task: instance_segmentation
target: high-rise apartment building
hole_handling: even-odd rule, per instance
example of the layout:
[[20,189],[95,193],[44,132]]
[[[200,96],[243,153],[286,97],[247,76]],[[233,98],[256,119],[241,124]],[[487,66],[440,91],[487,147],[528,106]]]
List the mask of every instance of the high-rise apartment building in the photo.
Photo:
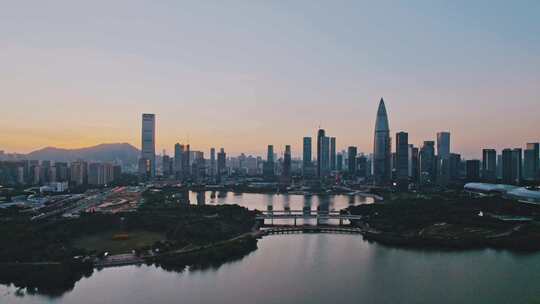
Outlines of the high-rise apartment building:
[[338,172],[342,172],[343,170],[343,154],[341,153],[337,153],[336,158],[336,169]]
[[322,177],[323,173],[323,144],[325,136],[325,130],[321,129],[319,129],[317,135],[317,175],[319,178]]
[[523,177],[527,180],[531,181],[538,180],[539,176],[540,148],[540,143],[527,143],[526,148],[524,152],[524,158]]
[[55,177],[55,182],[64,182],[68,181],[69,175],[69,171],[68,164],[65,162],[56,162],[54,166],[55,172],[56,170]]
[[210,176],[215,178],[217,169],[216,156],[216,152],[215,148],[212,147],[210,150]]
[[512,184],[519,185],[522,180],[522,148],[517,148],[515,149],[504,149],[502,152],[502,177],[503,183],[508,184]]
[[461,156],[461,155],[456,153],[452,153],[450,154],[449,163],[449,173],[450,181],[455,181],[461,178],[460,172]]
[[310,137],[304,137],[303,140],[303,160],[302,158],[303,164],[303,172],[304,176],[309,175],[311,174],[312,166],[312,138]]
[[435,182],[436,174],[436,162],[435,149],[435,145],[434,141],[425,141],[419,153],[420,159],[420,182],[423,184],[431,183]]
[[409,177],[409,152],[408,133],[404,132],[400,132],[396,134],[396,177],[399,183],[403,184],[408,182]]
[[330,163],[329,169],[332,171],[335,171],[336,169],[336,138],[334,137],[330,137],[330,155],[329,159]]
[[79,160],[78,161],[72,162],[70,165],[70,181],[77,186],[86,185],[87,183],[87,175],[88,165],[85,161]]
[[321,164],[321,176],[326,176],[329,174],[330,170],[330,137],[326,136],[322,138],[322,150],[321,157],[322,155]]
[[496,150],[492,149],[483,149],[482,154],[483,154],[482,161],[482,177],[485,181],[489,181],[494,182],[497,178],[497,155]]
[[88,166],[88,184],[95,186],[105,185],[104,169],[104,166],[100,163],[90,163]]
[[171,175],[173,171],[173,161],[170,156],[169,156],[165,154],[162,157],[162,175],[165,177],[167,177]]
[[515,179],[515,184],[518,185],[522,182],[523,178],[523,150],[520,148],[516,148],[512,150],[512,163],[513,161],[512,170],[512,175]]
[[356,162],[357,169],[356,172],[356,176],[360,178],[364,178],[368,177],[370,169],[369,170],[370,166],[368,160],[368,159],[365,155],[361,154],[357,157]]
[[440,132],[438,133],[437,134],[437,155],[441,160],[449,157],[451,152],[450,147],[450,141],[451,135],[450,137],[450,132]]
[[418,182],[419,174],[419,149],[413,145],[409,145],[409,177],[412,182]]
[[186,179],[191,177],[191,171],[192,167],[191,167],[193,159],[192,154],[192,152],[189,144],[186,144],[184,148],[184,152],[182,156],[182,170],[183,178]]
[[466,163],[466,177],[467,181],[472,182],[479,181],[480,177],[480,171],[481,166],[480,164],[480,160],[467,160]]
[[502,182],[505,184],[513,184],[516,178],[512,176],[513,172],[512,168],[513,162],[513,154],[511,149],[504,149],[502,152],[501,166],[502,168]]
[[282,174],[283,182],[290,182],[291,176],[291,163],[292,159],[291,152],[291,146],[286,144],[285,149],[283,161],[283,167]]
[[273,179],[275,176],[275,168],[274,153],[274,149],[273,145],[268,145],[267,150],[267,159],[263,166],[263,174],[266,179]]
[[180,144],[181,143],[176,143],[174,147],[174,166],[173,164],[175,177],[178,179],[182,177],[182,169],[184,150],[184,145]]
[[223,147],[222,149],[221,147],[220,152],[217,153],[217,176],[219,181],[221,181],[222,177],[226,175],[227,171],[226,164],[226,154]]
[[357,147],[351,146],[349,148],[348,146],[348,151],[347,155],[348,157],[348,171],[351,176],[355,176],[357,172]]

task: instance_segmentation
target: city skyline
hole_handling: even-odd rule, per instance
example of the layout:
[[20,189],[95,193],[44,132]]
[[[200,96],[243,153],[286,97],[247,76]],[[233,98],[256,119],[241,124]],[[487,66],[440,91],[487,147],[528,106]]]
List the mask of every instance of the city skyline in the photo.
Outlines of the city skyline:
[[[437,3],[381,4],[354,2],[345,7],[305,2],[283,5],[275,3],[252,3],[236,8],[221,4],[132,5],[127,9],[122,5],[96,1],[82,6],[65,1],[30,5],[15,3],[5,10],[0,22],[2,47],[0,62],[4,69],[0,98],[5,114],[1,122],[0,150],[25,153],[47,146],[75,148],[113,142],[126,142],[141,148],[137,125],[140,113],[155,113],[158,120],[156,149],[170,151],[176,142],[187,142],[201,150],[222,146],[233,154],[246,153],[262,155],[269,142],[279,148],[291,144],[293,156],[298,156],[302,143],[299,138],[310,135],[320,126],[338,138],[338,147],[358,146],[361,151],[372,151],[373,115],[377,100],[384,96],[392,123],[391,135],[402,130],[409,132],[409,141],[419,147],[424,140],[435,140],[437,132],[449,130],[453,135],[452,148],[468,158],[481,158],[482,147],[501,149],[538,141],[540,103],[539,99],[540,43],[534,30],[539,27],[535,12],[540,4],[526,1],[507,7],[503,1],[444,4]],[[138,23],[119,22],[129,16],[142,21]],[[88,16],[101,15],[99,22]],[[384,24],[391,17],[394,25]]]
[[[140,131],[142,125],[140,121],[140,115],[151,115],[154,119],[153,124],[155,155],[175,155],[175,145],[179,143],[193,146],[197,150],[210,153],[212,149],[221,146],[228,150],[231,156],[238,156],[242,154],[260,156],[266,155],[266,143],[263,149],[257,149],[242,151],[229,150],[226,146],[212,143],[201,146],[195,146],[189,143],[198,141],[191,139],[189,135],[184,139],[175,140],[171,145],[160,144],[159,137],[159,116],[154,113],[149,114],[140,113],[138,118],[139,124],[137,131],[139,134],[138,142],[127,142],[142,151],[142,145]],[[452,135],[452,151],[459,153],[467,159],[483,159],[483,149],[494,149],[499,153],[508,147],[525,148],[528,142],[535,142],[539,141],[540,135],[524,142],[520,142],[512,146],[504,144],[500,146],[496,145],[487,145],[480,142],[478,148],[468,155],[464,152],[455,147],[455,142],[460,139]],[[307,136],[312,138],[317,139],[317,129],[313,129],[311,133],[304,136],[296,136],[297,142],[291,143],[287,142],[277,145],[271,142],[270,144],[277,147],[276,154],[281,157],[285,151],[285,146],[292,146],[292,157],[300,160],[303,156],[303,138]],[[336,146],[336,150],[344,150],[350,146],[354,146],[358,148],[358,153],[363,153],[368,155],[373,153],[374,146],[366,148],[359,145],[340,144]],[[75,149],[88,147],[90,146],[74,146],[74,147],[59,145],[48,145],[22,152],[16,151],[2,150],[6,153],[27,153],[47,147],[52,147],[66,149]],[[440,131],[433,132],[433,136],[425,139],[421,139],[416,142],[409,140],[409,143],[416,146],[420,146],[426,141],[432,141],[436,142],[441,133],[448,134],[453,132],[438,130]],[[390,127],[389,134],[391,147],[390,151],[394,151],[394,147],[396,139],[394,135],[399,132],[407,132],[410,138],[415,138],[414,134],[411,135],[408,130],[399,129],[395,130]],[[384,111],[386,111],[384,99],[382,97],[380,102],[374,102],[377,106],[377,117],[382,103]],[[376,130],[377,118],[373,123],[373,133]],[[94,145],[113,143],[114,142],[98,142]],[[121,140],[114,143],[122,143],[126,142]],[[387,119],[392,119],[390,113]],[[313,158],[317,160],[316,153]],[[342,138],[338,134],[336,137]],[[373,134],[371,136],[373,142]]]
[[191,303],[325,304],[331,302],[378,303],[540,303],[536,282],[540,257],[540,0],[373,1],[365,0],[226,1],[74,0],[20,1],[1,3],[0,19],[0,303]]
[[[393,185],[405,191],[412,185],[428,186],[432,185],[447,186],[462,179],[473,182],[481,180],[492,182],[497,175],[504,183],[519,185],[524,181],[533,182],[539,179],[540,143],[526,143],[526,148],[504,148],[498,156],[496,149],[482,149],[482,159],[467,160],[451,149],[451,133],[446,131],[438,132],[436,141],[430,140],[424,141],[420,148],[408,143],[408,132],[397,132],[395,136],[395,152],[392,152],[392,139],[390,135],[390,124],[384,100],[380,98],[375,123],[373,154],[369,152],[369,159],[361,152],[359,158],[356,146],[349,146],[347,155],[344,149],[337,153],[336,147],[337,137],[329,137],[324,129],[318,128],[316,143],[316,177],[312,173],[312,137],[303,137],[302,164],[295,173],[301,173],[302,178],[309,179],[315,177],[321,182],[334,178],[341,178],[344,163],[348,164],[346,178],[351,179],[362,178],[364,183],[369,176],[374,186],[385,187]],[[274,145],[267,145],[267,159],[263,162],[261,157],[247,157],[242,153],[238,159],[234,157],[227,159],[225,149],[221,146],[215,169],[215,148],[210,148],[210,160],[204,157],[204,152],[191,149],[190,144],[175,143],[173,159],[164,152],[160,161],[161,169],[158,174],[155,146],[156,128],[156,116],[152,113],[141,113],[141,149],[137,158],[137,178],[151,180],[157,177],[172,178],[184,181],[200,181],[210,178],[210,182],[222,182],[224,178],[239,175],[257,175],[267,181],[275,181],[277,174],[281,183],[288,184],[292,183],[293,167],[291,145],[286,145],[282,158],[276,163],[279,154],[274,152]],[[59,168],[51,166],[51,160],[25,159],[19,155],[8,155],[7,161],[2,163],[2,180],[12,184],[24,184],[30,181],[37,185],[50,182],[49,187],[57,189],[65,189],[64,184],[57,188],[58,183],[65,183],[66,173],[61,171],[67,167],[67,163],[59,162]],[[113,181],[113,163],[106,164],[108,170],[100,163],[88,163],[81,157],[70,164],[75,184],[86,185],[88,180],[94,185],[103,185],[105,180]],[[2,161],[6,154],[1,149],[0,156]],[[248,158],[250,166],[243,166]],[[122,162],[118,158],[114,162]]]

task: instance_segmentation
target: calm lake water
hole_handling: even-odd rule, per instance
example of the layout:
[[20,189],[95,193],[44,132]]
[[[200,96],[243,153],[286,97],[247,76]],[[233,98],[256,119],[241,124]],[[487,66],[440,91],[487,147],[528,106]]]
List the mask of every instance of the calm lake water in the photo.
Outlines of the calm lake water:
[[[230,192],[216,192],[208,191],[206,192],[190,192],[190,203],[202,205],[236,204],[249,209],[263,211],[271,209],[276,211],[288,209],[294,211],[301,211],[307,208],[313,211],[337,211],[351,206],[374,203],[374,198],[355,195],[327,195],[321,196],[315,195],[311,196],[282,194],[278,195],[274,194],[259,194],[249,193],[237,194]],[[316,225],[316,219],[297,219],[297,225]],[[271,223],[277,225],[292,225],[295,220],[281,220],[273,220]],[[321,223],[334,225],[339,224],[339,220],[325,220]],[[266,224],[271,224],[268,220]],[[347,224],[348,220],[343,222]]]
[[[457,252],[416,250],[392,248],[364,241],[360,235],[317,234],[270,235],[259,240],[259,248],[239,261],[228,263],[214,269],[175,272],[167,271],[155,266],[131,266],[103,269],[77,282],[74,289],[54,298],[46,296],[29,294],[12,286],[0,285],[0,303],[20,303],[24,304],[43,303],[102,303],[106,304],[127,303],[180,303],[185,304],[198,303],[272,303],[393,303],[540,303],[540,254],[522,255],[506,251],[482,250]],[[292,210],[301,210],[305,205],[313,209],[341,210],[347,206],[374,202],[371,198],[340,196],[315,196],[250,194],[236,195],[230,194],[213,197],[208,191],[203,198],[201,194],[190,193],[191,203],[196,204],[199,195],[199,203],[214,204],[236,203],[251,209],[266,210],[268,205],[272,205],[274,210],[283,210],[286,205]]]
[[504,251],[484,250],[457,252],[422,251],[390,248],[364,241],[360,235],[310,234],[268,236],[259,241],[259,248],[241,260],[223,265],[217,269],[186,271],[179,273],[166,271],[154,266],[130,266],[104,269],[78,281],[74,289],[57,298],[32,295],[17,295],[14,287],[0,286],[0,303],[89,303],[142,303],[198,303],[270,303],[274,304],[299,303],[466,303],[533,303],[540,298],[540,255],[517,255]]
[[249,193],[237,194],[230,192],[214,192],[209,191],[205,192],[190,192],[190,204],[206,204],[210,205],[227,204],[237,204],[252,210],[267,210],[268,206],[272,206],[273,210],[283,210],[287,207],[293,210],[301,210],[305,207],[309,207],[312,210],[322,209],[332,211],[337,211],[354,205],[374,203],[374,199],[370,197],[364,197],[357,195],[337,195],[319,196],[315,195],[311,196],[296,195],[280,194],[282,195],[270,194],[259,194]]

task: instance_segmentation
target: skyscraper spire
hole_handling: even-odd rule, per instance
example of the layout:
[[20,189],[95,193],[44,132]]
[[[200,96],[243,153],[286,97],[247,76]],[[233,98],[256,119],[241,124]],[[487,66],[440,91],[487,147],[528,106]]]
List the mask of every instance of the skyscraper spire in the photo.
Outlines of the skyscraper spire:
[[387,114],[385,104],[383,98],[381,98],[378,108],[376,120],[375,131],[389,131],[389,126]]
[[375,185],[385,185],[391,183],[391,147],[390,132],[387,113],[383,98],[381,98],[378,108],[375,126],[373,162],[373,171]]

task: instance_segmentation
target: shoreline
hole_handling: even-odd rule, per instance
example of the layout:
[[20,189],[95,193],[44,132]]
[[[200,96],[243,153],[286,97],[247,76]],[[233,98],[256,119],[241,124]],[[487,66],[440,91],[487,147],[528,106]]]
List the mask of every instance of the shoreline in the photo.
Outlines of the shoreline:
[[225,247],[229,245],[234,245],[250,239],[259,239],[262,235],[259,230],[239,235],[233,238],[220,242],[198,246],[188,249],[181,249],[172,251],[164,252],[160,254],[152,255],[145,255],[139,256],[132,254],[118,254],[107,257],[108,261],[99,261],[93,263],[93,267],[98,269],[112,267],[134,265],[139,265],[149,263],[154,263],[164,257],[177,257],[181,258],[183,255],[187,255]]
[[[187,268],[198,270],[216,268],[227,263],[241,260],[258,249],[258,240],[270,235],[281,234],[317,234],[321,233],[342,234],[355,234],[361,237],[362,242],[374,243],[381,246],[405,250],[463,252],[467,251],[491,249],[507,251],[511,253],[533,254],[540,252],[540,246],[522,246],[530,242],[530,238],[518,237],[517,242],[512,235],[494,239],[463,238],[449,239],[441,239],[418,237],[374,230],[369,228],[352,225],[340,226],[289,226],[290,230],[284,227],[273,227],[276,231],[270,233],[264,230],[258,229],[237,236],[225,241],[166,252],[158,255],[137,256],[133,254],[125,254],[109,256],[107,261],[90,261],[74,263],[66,262],[1,263],[0,269],[8,270],[0,278],[3,284],[13,284],[19,288],[29,288],[37,290],[41,293],[53,296],[60,296],[65,292],[74,288],[76,282],[83,277],[92,275],[93,271],[99,271],[105,268],[140,265],[153,266],[158,267],[166,271],[181,272]],[[46,279],[51,275],[56,276],[54,281]]]
[[468,238],[445,238],[414,236],[407,236],[392,232],[383,232],[366,229],[362,232],[363,238],[367,241],[373,242],[392,247],[401,248],[424,249],[464,251],[478,249],[497,249],[506,250],[512,252],[520,252],[535,253],[540,252],[540,244],[535,244],[534,238],[523,236],[511,236],[511,235],[499,237],[487,238],[472,237]]
[[[284,232],[270,232],[260,229],[245,233],[225,241],[199,246],[185,250],[181,249],[154,255],[144,255],[138,256],[131,253],[127,253],[112,255],[103,260],[92,262],[92,268],[96,269],[153,263],[165,257],[173,257],[177,258],[198,253],[222,248],[251,239],[258,240],[270,235],[299,233],[303,234],[336,233],[352,234],[348,230],[354,229],[356,233],[362,235],[362,239],[369,242],[375,242],[382,245],[399,248],[446,250],[464,251],[478,249],[499,249],[517,252],[540,252],[540,244],[534,244],[530,238],[522,237],[514,237],[507,235],[497,238],[440,238],[416,236],[407,236],[393,232],[384,232],[360,226],[312,226],[308,225],[300,226],[277,225],[269,228],[281,228]],[[14,262],[0,263],[0,266],[29,266],[62,265],[62,262],[41,261],[37,262],[20,263]]]
[[392,232],[383,232],[359,226],[346,226],[347,230],[356,229],[360,229],[353,233],[348,231],[341,226],[309,226],[311,225],[299,226],[277,225],[269,228],[283,228],[284,232],[272,233],[260,229],[241,235],[234,238],[214,244],[201,246],[187,250],[179,250],[171,252],[165,252],[159,255],[138,257],[133,255],[134,259],[130,262],[126,261],[120,261],[117,263],[95,263],[94,268],[101,268],[134,265],[139,265],[147,263],[153,263],[157,259],[164,256],[174,256],[178,257],[208,250],[219,248],[231,243],[248,238],[261,239],[267,236],[278,234],[291,234],[296,233],[307,234],[330,233],[354,234],[355,233],[362,235],[363,241],[373,242],[390,247],[401,248],[443,250],[464,251],[478,249],[499,249],[514,252],[527,252],[531,253],[540,252],[540,244],[536,245],[528,238],[521,237],[516,238],[509,235],[497,238],[432,238],[417,236],[407,236]]

